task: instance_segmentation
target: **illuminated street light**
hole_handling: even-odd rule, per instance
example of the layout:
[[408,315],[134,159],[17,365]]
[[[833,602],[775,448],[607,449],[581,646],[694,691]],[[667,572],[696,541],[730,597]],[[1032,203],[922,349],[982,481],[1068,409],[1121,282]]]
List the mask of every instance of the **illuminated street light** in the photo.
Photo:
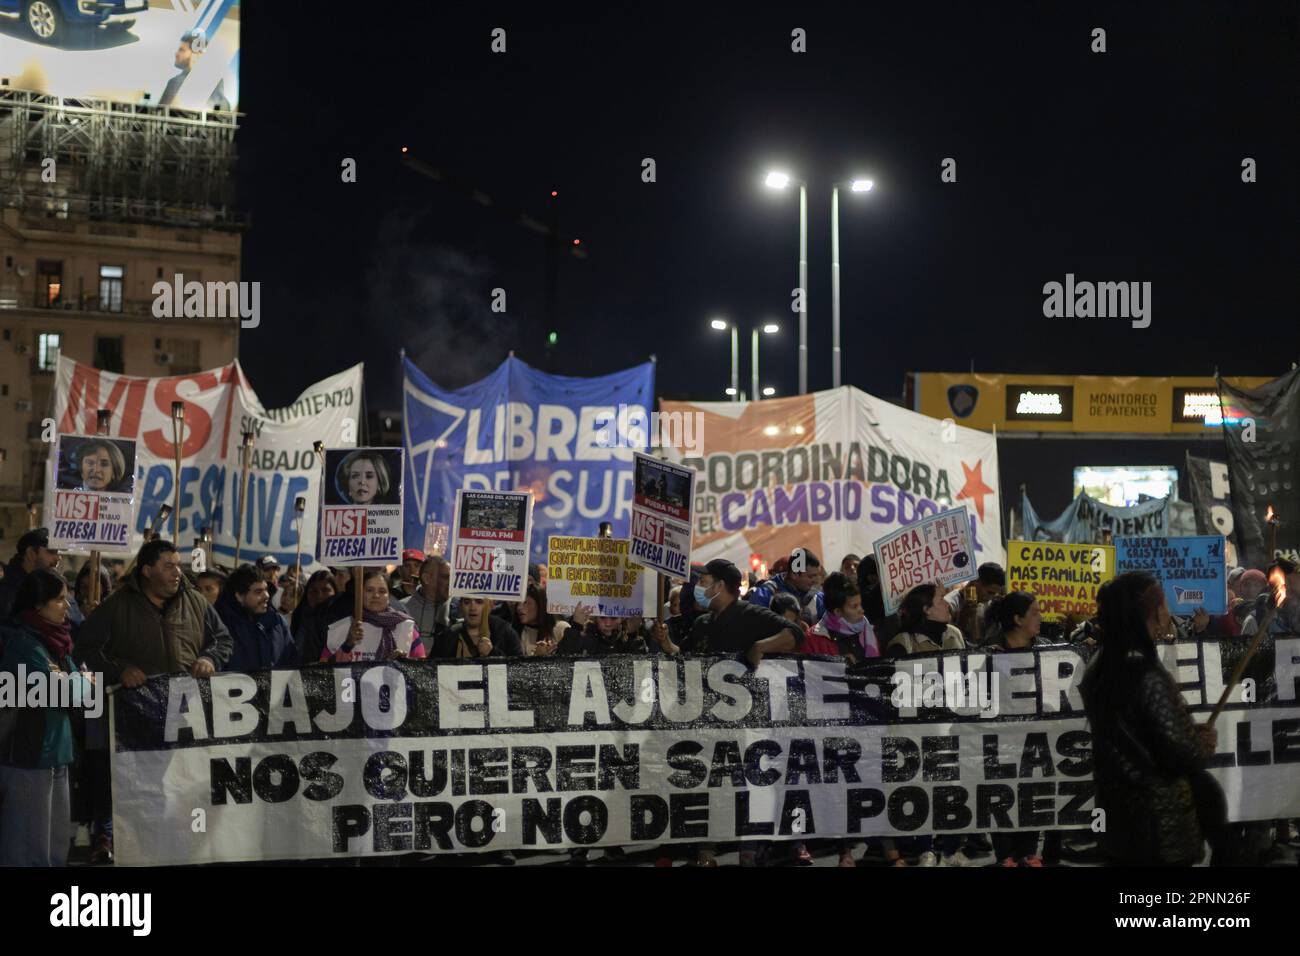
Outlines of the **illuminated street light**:
[[[800,307],[799,312],[799,394],[807,394],[807,315],[809,291],[807,280],[807,187],[805,182],[798,181],[800,191],[799,272]],[[778,171],[770,171],[764,182],[769,188],[782,189],[794,181],[789,174]]]

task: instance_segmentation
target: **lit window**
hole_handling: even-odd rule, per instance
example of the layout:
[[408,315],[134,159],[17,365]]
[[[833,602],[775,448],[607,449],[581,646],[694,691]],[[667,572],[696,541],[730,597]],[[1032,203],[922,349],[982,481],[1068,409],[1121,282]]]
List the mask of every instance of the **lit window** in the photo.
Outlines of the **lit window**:
[[123,288],[124,270],[123,266],[115,266],[101,265],[100,269],[99,290],[99,310],[105,312],[121,312]]
[[38,368],[43,371],[56,371],[61,345],[61,333],[39,333],[38,338]]

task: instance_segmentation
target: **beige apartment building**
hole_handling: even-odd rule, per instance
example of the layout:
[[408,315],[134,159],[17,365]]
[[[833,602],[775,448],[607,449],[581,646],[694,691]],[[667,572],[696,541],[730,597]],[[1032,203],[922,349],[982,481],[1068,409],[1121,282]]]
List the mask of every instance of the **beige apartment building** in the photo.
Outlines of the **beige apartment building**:
[[[233,168],[233,117],[224,127],[185,111],[44,98],[19,91],[0,91],[0,452],[0,562],[8,559],[17,538],[34,522],[39,524],[44,463],[50,448],[42,439],[42,421],[53,414],[56,360],[60,354],[107,371],[147,377],[187,373],[228,363],[238,354],[239,318],[156,318],[153,285],[182,273],[187,281],[239,281],[241,226],[224,202]],[[42,180],[41,161],[56,156],[59,174],[53,183]]]

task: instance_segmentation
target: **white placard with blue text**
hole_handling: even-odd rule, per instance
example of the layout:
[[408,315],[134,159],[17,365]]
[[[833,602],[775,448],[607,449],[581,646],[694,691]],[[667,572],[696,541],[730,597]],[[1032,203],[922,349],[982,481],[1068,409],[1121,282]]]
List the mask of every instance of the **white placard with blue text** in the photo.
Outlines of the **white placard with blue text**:
[[52,468],[47,469],[46,500],[52,503],[49,523],[49,544],[51,548],[76,553],[85,553],[91,549],[110,554],[130,554],[130,536],[136,512],[135,479],[136,444],[134,440],[95,435],[60,434],[57,439]]
[[399,563],[402,548],[403,518],[402,504],[403,450],[399,448],[342,448],[326,450],[321,505],[319,560],[330,566],[375,566]]

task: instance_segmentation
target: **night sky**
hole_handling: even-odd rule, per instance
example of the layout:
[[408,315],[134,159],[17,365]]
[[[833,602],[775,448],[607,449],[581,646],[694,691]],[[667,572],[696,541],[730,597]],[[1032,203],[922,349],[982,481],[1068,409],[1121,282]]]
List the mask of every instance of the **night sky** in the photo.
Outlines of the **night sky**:
[[[1281,374],[1300,354],[1297,282],[1297,118],[1300,114],[1297,3],[949,4],[795,6],[776,14],[738,6],[648,5],[577,12],[570,5],[458,12],[438,4],[330,5],[254,0],[243,11],[240,203],[253,219],[244,244],[244,279],[262,281],[262,327],[242,334],[241,359],[267,405],[287,403],[309,382],[364,359],[371,408],[397,408],[399,346],[438,382],[455,387],[480,377],[513,350],[528,362],[566,374],[594,374],[658,357],[657,390],[663,398],[721,399],[730,374],[727,336],[709,329],[710,317],[783,323],[780,336],[763,338],[762,381],[786,395],[797,391],[797,190],[764,190],[761,176],[777,164],[809,182],[809,386],[830,387],[830,183],[865,175],[876,182],[872,194],[841,197],[844,381],[884,397],[900,397],[907,370],[1127,374]],[[1044,319],[1042,285],[1070,273],[1095,281],[1152,281],[1152,327],[1140,331],[1121,319]],[[515,211],[545,222],[557,201],[563,239],[580,238],[587,257],[560,256],[558,347],[546,358],[545,240],[516,223]],[[403,167],[401,149],[492,199],[493,209]],[[1182,458],[1174,442],[1158,454],[1121,448],[1133,460]],[[358,183],[340,182],[342,158],[358,160]],[[1092,28],[1107,30],[1107,53],[1090,52]],[[944,157],[957,159],[957,183],[939,181]],[[1258,161],[1258,183],[1241,182],[1241,160]],[[790,52],[793,28],[806,29],[808,53]],[[490,32],[506,29],[508,53],[492,54]],[[506,289],[508,312],[491,312],[491,289]],[[642,158],[655,158],[658,182],[641,182]],[[747,336],[742,347],[741,385],[749,382]]]

